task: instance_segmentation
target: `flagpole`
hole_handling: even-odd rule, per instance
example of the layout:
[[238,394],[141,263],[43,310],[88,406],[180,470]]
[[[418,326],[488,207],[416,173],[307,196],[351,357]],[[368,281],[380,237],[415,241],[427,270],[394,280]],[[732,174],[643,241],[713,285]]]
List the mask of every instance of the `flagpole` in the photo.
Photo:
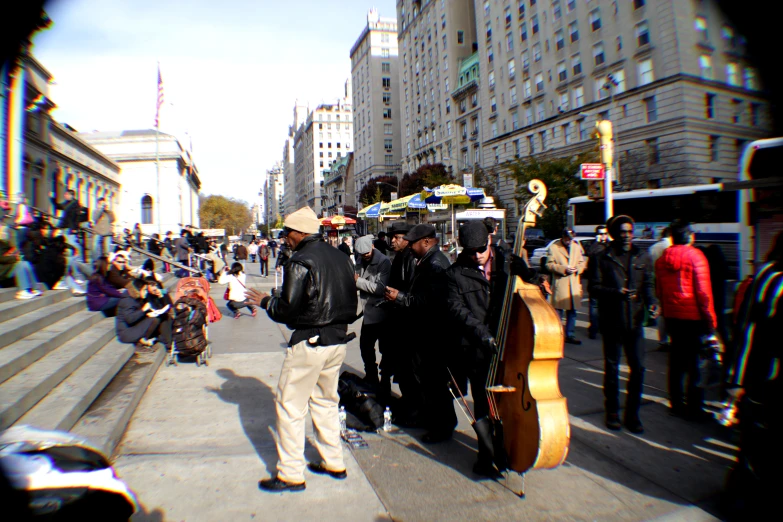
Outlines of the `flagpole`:
[[159,127],[161,103],[161,81],[160,66],[158,61],[157,97],[156,124],[156,138],[155,142],[156,146],[155,158],[156,166],[156,202],[158,230],[159,237],[162,237],[161,209],[160,188],[160,169],[159,146]]

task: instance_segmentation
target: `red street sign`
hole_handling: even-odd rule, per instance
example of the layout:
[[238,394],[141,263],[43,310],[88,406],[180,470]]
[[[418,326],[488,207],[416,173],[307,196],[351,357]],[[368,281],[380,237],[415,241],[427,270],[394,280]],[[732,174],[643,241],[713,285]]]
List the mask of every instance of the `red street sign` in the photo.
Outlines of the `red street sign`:
[[581,180],[601,180],[605,179],[605,166],[601,163],[582,163],[581,166]]

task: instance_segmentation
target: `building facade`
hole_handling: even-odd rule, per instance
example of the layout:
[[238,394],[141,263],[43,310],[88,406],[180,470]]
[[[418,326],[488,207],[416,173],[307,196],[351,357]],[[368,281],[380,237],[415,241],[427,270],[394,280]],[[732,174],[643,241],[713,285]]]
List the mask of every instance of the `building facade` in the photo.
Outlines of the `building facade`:
[[355,194],[352,188],[355,184],[355,153],[348,153],[335,162],[330,169],[324,172],[323,201],[323,216],[345,215],[356,218]]
[[[130,228],[139,223],[146,234],[180,230],[184,224],[199,227],[199,191],[201,185],[197,168],[190,152],[184,149],[176,137],[161,132],[157,136],[154,129],[124,131],[79,133],[79,137],[121,166],[122,174],[122,190],[117,218],[119,226]],[[159,160],[159,176],[156,164],[156,155]]]
[[332,104],[321,104],[312,112],[307,115],[307,119],[299,126],[294,137],[294,188],[296,196],[296,209],[306,205],[311,207],[317,214],[321,215],[322,201],[323,173],[330,168],[335,161],[353,150],[353,113],[351,103],[351,91],[350,80],[346,81],[345,96]]
[[307,119],[308,108],[296,101],[293,110],[293,122],[289,127],[283,150],[283,169],[284,201],[281,216],[284,217],[298,209],[297,204],[295,180],[295,152],[294,148],[295,140],[295,135],[301,123]]
[[23,193],[29,205],[49,214],[57,214],[50,200],[51,193],[61,202],[66,189],[74,190],[80,203],[92,212],[99,198],[105,198],[111,208],[116,208],[120,201],[120,166],[83,139],[70,127],[54,120],[50,112],[57,106],[49,97],[53,77],[29,52],[22,55],[15,67],[0,69],[0,190],[12,201],[18,201]]
[[400,179],[400,163],[402,147],[401,132],[400,78],[398,66],[397,24],[395,19],[380,17],[377,10],[371,9],[367,16],[367,24],[350,51],[352,71],[354,120],[354,152],[355,186],[349,188],[358,194],[370,179],[381,176],[395,176]]
[[277,222],[278,217],[283,218],[285,205],[284,194],[284,164],[278,163],[272,169],[267,170],[264,188],[264,213],[261,217],[261,222],[268,224],[273,224]]
[[460,164],[456,148],[458,144],[452,93],[457,86],[461,63],[476,51],[476,24],[473,0],[402,0],[397,3],[398,36],[399,48],[402,58],[400,69],[401,80],[402,128],[402,173],[414,172],[420,165],[441,162],[457,171],[466,166]]
[[[458,158],[460,170],[463,176],[468,173],[475,173],[475,169],[481,164],[481,148],[482,138],[481,111],[479,91],[480,71],[479,55],[477,51],[460,62],[458,81],[455,89],[451,94],[456,111],[455,124],[459,154]],[[461,181],[465,178],[458,176],[456,180]]]
[[483,139],[482,167],[497,174],[498,193],[506,204],[515,209],[515,184],[502,163],[520,157],[540,154],[561,158],[594,149],[597,142],[591,138],[597,120],[611,119],[615,138],[615,170],[619,177],[617,189],[622,190],[735,180],[742,147],[747,141],[767,137],[771,129],[768,106],[742,38],[722,15],[714,1],[678,0],[581,1],[573,0],[533,1],[475,1],[479,40],[479,56],[481,71],[480,98]]

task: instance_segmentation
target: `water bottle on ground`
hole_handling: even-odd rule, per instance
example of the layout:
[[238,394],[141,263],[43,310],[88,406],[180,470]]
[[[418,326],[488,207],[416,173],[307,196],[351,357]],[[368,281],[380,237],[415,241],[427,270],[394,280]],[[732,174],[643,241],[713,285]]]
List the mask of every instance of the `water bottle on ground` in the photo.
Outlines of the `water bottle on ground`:
[[392,414],[390,409],[388,406],[385,408],[384,415],[384,419],[383,430],[389,433],[392,429]]
[[342,433],[346,432],[347,427],[346,424],[347,418],[347,414],[344,406],[340,406],[339,409],[339,413],[338,415],[340,427],[340,432]]

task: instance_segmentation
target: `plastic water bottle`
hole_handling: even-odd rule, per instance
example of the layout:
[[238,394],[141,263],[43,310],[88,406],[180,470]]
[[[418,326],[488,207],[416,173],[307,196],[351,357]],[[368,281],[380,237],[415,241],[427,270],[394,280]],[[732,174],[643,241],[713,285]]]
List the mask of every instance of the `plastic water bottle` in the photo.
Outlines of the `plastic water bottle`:
[[392,413],[388,405],[385,409],[384,414],[384,419],[383,430],[389,433],[392,429]]
[[339,414],[338,414],[340,426],[340,432],[342,433],[346,432],[347,428],[346,424],[347,418],[347,414],[344,406],[340,406],[339,409]]

